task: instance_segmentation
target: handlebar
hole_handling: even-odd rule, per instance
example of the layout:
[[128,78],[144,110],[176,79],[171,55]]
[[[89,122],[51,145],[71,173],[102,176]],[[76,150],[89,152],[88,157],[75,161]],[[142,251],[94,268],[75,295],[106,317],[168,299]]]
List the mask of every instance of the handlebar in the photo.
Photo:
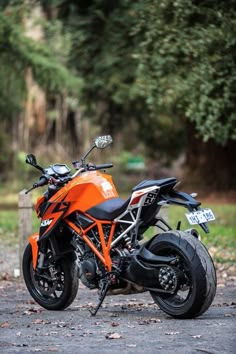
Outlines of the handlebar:
[[33,184],[33,186],[26,191],[25,194],[27,194],[32,190],[39,187],[47,184],[48,182],[48,180],[46,176],[41,176],[38,181]]
[[67,176],[63,177],[57,179],[49,175],[45,174],[40,177],[38,181],[33,184],[33,186],[26,191],[25,194],[27,194],[34,189],[45,185],[49,183],[52,183],[60,185],[61,184],[62,185],[72,179],[78,175],[82,172],[88,171],[103,170],[114,167],[112,163],[105,163],[107,164],[103,164],[97,165],[89,164],[85,166],[80,168],[75,174],[71,176]]
[[35,182],[33,186],[36,188],[47,184],[48,182],[48,178],[44,176],[41,176],[39,180],[36,182]]
[[113,166],[113,164],[111,163],[105,163],[107,164],[103,164],[97,165],[96,164],[95,169],[98,170],[110,168],[114,167]]

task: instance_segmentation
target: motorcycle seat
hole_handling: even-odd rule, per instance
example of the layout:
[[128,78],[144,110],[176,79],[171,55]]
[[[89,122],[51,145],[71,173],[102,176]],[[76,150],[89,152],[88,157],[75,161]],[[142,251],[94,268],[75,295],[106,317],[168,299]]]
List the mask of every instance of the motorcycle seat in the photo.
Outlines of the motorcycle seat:
[[128,205],[130,200],[130,198],[129,198],[125,201],[120,198],[113,198],[101,203],[100,203],[93,207],[87,210],[86,213],[87,213],[93,217],[100,220],[113,220],[123,212],[124,212]]
[[[120,198],[113,198],[101,203],[100,203],[93,207],[87,210],[86,213],[87,213],[93,217],[100,220],[113,220],[117,217],[123,212],[125,211],[130,201],[130,197],[125,201]],[[140,183],[135,187],[133,188],[132,192],[140,190],[146,188],[154,186],[159,186],[159,187],[176,185],[177,181],[176,178],[172,177],[173,178],[168,178],[157,180],[146,180]]]
[[132,193],[133,192],[146,188],[154,186],[164,187],[165,186],[171,186],[176,184],[177,182],[176,178],[174,177],[169,177],[171,178],[167,178],[155,180],[145,180],[140,183],[132,189]]

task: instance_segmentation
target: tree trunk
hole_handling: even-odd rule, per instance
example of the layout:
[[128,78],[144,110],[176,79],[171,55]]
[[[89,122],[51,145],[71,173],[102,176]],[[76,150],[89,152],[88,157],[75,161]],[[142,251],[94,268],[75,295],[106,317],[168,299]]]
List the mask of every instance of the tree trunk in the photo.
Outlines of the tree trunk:
[[187,130],[188,142],[187,142],[186,165],[188,173],[187,174],[188,177],[187,184],[199,187],[204,191],[213,192],[221,192],[232,191],[236,192],[236,162],[235,164],[236,156],[236,141],[230,141],[224,146],[216,144],[212,139],[205,143],[197,136],[193,126],[189,126]]

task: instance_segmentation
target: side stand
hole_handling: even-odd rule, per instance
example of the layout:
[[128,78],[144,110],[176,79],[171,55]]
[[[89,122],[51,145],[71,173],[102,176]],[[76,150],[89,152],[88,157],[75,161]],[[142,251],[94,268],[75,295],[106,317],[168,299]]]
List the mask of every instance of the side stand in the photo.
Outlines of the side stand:
[[107,292],[109,288],[110,283],[111,282],[107,281],[102,284],[101,293],[99,299],[99,301],[95,309],[93,310],[95,311],[89,310],[92,316],[95,316],[102,304],[106,296]]

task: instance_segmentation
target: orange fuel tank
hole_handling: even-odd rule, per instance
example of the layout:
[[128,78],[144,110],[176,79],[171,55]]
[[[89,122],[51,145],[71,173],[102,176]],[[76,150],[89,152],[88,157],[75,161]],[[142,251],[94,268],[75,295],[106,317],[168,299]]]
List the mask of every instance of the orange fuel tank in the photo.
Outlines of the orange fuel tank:
[[49,203],[57,203],[61,201],[71,203],[66,215],[69,215],[72,211],[77,210],[83,212],[92,207],[96,205],[109,199],[117,198],[118,194],[116,189],[112,181],[112,177],[109,175],[101,173],[97,171],[89,171],[81,174],[68,183],[50,198]]

